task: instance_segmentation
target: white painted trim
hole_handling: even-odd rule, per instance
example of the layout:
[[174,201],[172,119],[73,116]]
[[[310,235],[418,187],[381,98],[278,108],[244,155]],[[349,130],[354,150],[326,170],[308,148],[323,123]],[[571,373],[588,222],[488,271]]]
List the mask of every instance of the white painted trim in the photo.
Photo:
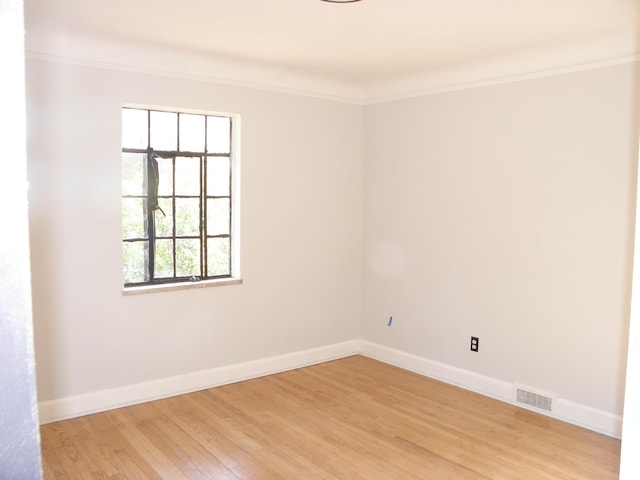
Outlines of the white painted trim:
[[167,378],[88,393],[39,403],[40,424],[44,424],[159,399],[242,381],[350,356],[359,353],[359,341],[347,341],[318,348],[210,369]]
[[[145,66],[136,66],[106,61],[98,61],[81,58],[64,56],[46,53],[27,51],[25,58],[29,60],[34,60],[68,65],[107,70],[176,79],[193,81],[272,92],[358,105],[363,105],[363,100],[360,96],[359,89],[346,87],[344,88],[320,85],[321,81],[288,79],[284,81],[267,79],[265,75],[256,75],[256,81],[235,79],[232,75],[226,76],[208,73],[178,72],[162,68]],[[235,76],[248,77],[247,73]]]
[[524,52],[513,56],[466,63],[454,67],[411,75],[404,75],[387,81],[351,84],[312,74],[250,62],[231,61],[187,51],[164,49],[160,51],[152,46],[132,45],[112,39],[81,36],[68,32],[50,32],[38,41],[26,44],[26,59],[146,75],[179,79],[295,95],[363,106],[394,101],[554,76],[640,61],[635,43],[625,36],[605,40],[597,39],[591,44]]
[[191,282],[173,283],[152,285],[135,287],[124,287],[122,291],[122,296],[128,296],[155,293],[193,289],[197,289],[215,287],[219,286],[238,285],[244,283],[242,278],[233,277],[231,278],[226,278]]
[[[602,61],[587,63],[564,67],[560,67],[520,74],[499,74],[494,78],[473,81],[473,79],[481,76],[479,72],[470,71],[465,73],[451,72],[440,72],[436,75],[430,76],[420,76],[410,79],[404,79],[404,85],[374,86],[366,91],[363,105],[371,105],[459,91],[549,77],[631,63],[640,62],[640,55],[630,55],[623,57]],[[496,74],[489,69],[488,72]]]
[[562,398],[555,400],[553,413],[535,409],[515,402],[513,384],[378,344],[362,340],[353,340],[318,348],[190,373],[182,375],[38,403],[41,424],[62,420],[196,391],[268,375],[359,354],[492,398],[613,437],[620,438],[622,429],[622,417]]
[[620,438],[622,429],[622,417],[611,413],[559,397],[554,403],[554,412],[549,412],[529,407],[515,401],[513,383],[486,376],[381,345],[366,341],[360,341],[360,348],[361,354],[386,363],[478,393],[519,407],[616,438]]

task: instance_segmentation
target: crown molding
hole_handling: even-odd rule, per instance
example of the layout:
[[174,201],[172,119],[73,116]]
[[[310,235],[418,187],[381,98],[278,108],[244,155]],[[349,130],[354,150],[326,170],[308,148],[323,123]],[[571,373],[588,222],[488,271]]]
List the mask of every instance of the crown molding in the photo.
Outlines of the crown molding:
[[359,85],[345,83],[329,78],[266,64],[227,58],[201,52],[179,50],[170,46],[163,48],[156,45],[135,44],[121,40],[84,36],[69,32],[41,31],[27,36],[26,59],[133,73],[190,80],[308,97],[363,106],[424,96],[546,77],[640,61],[639,43],[633,35],[621,35],[598,39],[573,45],[556,46],[521,52],[517,55],[485,59],[422,73]]
[[550,45],[521,51],[516,55],[507,55],[481,59],[432,71],[410,75],[368,85],[363,93],[367,104],[379,103],[458,90],[468,89],[564,74],[637,61],[640,57],[640,40],[635,33],[622,33],[595,37],[577,42]]
[[37,31],[26,36],[26,59],[117,71],[205,82],[230,86],[255,89],[361,105],[363,101],[361,87],[336,81],[332,79],[271,65],[224,57],[196,51],[186,51],[170,46],[149,45],[137,42],[128,42],[120,39],[83,35],[67,31]]
[[267,82],[243,80],[225,76],[183,72],[178,72],[168,69],[145,67],[116,63],[104,62],[74,57],[55,55],[30,51],[26,51],[25,56],[27,60],[33,60],[92,68],[177,79],[196,81],[228,86],[246,88],[307,97],[352,104],[363,105],[364,101],[356,94],[341,93],[337,90],[318,88],[298,88],[284,84],[293,82],[284,82],[271,84]]
[[[600,61],[525,73],[506,74],[492,78],[477,80],[473,80],[473,75],[463,75],[449,74],[448,81],[438,82],[426,75],[414,78],[412,83],[404,80],[405,88],[386,88],[381,92],[369,92],[369,96],[365,96],[365,104],[369,105],[439,94],[456,91],[478,88],[554,76],[624,64],[640,62],[640,54],[634,54],[608,60]],[[436,76],[447,78],[447,73],[439,72]],[[469,81],[463,81],[466,77]]]

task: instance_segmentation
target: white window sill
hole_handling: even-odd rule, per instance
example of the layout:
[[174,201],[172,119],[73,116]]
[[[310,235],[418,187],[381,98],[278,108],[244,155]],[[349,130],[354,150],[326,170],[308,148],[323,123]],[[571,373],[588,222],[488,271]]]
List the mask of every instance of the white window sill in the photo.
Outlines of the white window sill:
[[122,294],[124,296],[145,294],[181,290],[205,288],[227,285],[242,284],[242,278],[225,278],[223,279],[207,280],[203,281],[191,282],[172,283],[159,285],[154,285],[135,287],[131,287],[123,289]]

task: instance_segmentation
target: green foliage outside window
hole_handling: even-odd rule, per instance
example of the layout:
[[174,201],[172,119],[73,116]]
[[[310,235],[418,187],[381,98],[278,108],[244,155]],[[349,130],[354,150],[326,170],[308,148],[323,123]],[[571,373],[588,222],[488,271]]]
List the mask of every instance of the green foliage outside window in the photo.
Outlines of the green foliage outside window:
[[129,286],[196,280],[231,276],[231,233],[232,204],[231,189],[231,117],[225,117],[129,108],[123,108],[122,157],[122,224],[124,285]]

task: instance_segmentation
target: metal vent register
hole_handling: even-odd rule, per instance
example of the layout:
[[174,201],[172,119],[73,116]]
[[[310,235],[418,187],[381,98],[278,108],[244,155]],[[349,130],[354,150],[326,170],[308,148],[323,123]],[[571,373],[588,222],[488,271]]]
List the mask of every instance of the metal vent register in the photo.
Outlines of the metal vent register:
[[516,402],[522,403],[541,409],[549,411],[552,411],[553,399],[552,397],[546,396],[526,390],[517,387],[516,392]]

